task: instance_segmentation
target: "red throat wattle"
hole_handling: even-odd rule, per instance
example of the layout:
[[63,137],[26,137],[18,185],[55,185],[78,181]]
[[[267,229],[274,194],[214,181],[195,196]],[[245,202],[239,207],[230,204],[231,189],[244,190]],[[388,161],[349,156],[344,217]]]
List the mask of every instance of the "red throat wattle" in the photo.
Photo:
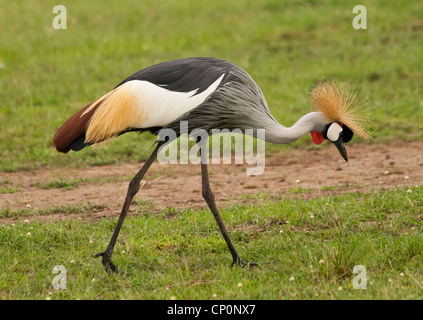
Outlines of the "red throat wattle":
[[317,132],[313,131],[315,132],[311,132],[312,138],[314,144],[319,145],[325,140],[322,134],[323,133]]

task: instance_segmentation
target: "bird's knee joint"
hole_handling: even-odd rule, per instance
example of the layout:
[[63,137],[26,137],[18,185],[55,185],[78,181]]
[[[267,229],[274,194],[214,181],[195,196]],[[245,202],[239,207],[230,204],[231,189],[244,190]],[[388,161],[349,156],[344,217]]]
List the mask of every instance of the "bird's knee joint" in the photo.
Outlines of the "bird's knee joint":
[[212,191],[211,190],[207,188],[208,189],[203,189],[202,191],[202,195],[204,199],[214,199],[214,195]]
[[128,191],[131,195],[135,195],[139,190],[140,188],[140,184],[137,180],[136,182],[134,179],[130,181]]

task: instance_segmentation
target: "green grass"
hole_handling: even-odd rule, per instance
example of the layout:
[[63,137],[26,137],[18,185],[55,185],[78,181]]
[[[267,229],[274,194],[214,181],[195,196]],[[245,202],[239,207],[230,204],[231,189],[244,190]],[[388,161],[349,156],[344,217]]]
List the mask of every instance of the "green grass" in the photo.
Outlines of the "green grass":
[[5,179],[1,182],[0,183],[0,194],[14,193],[19,191],[20,189],[19,183],[14,184],[9,181],[11,180]]
[[[53,223],[25,223],[7,224],[0,227],[0,297],[4,299],[146,299],[277,299],[421,299],[423,283],[422,212],[423,187],[416,187],[409,194],[406,189],[396,189],[379,193],[351,194],[307,200],[295,200],[287,198],[274,202],[264,200],[248,206],[231,206],[221,212],[234,243],[245,261],[268,262],[259,267],[246,269],[229,267],[231,260],[227,247],[209,211],[176,210],[169,209],[155,215],[144,211],[127,218],[115,249],[114,262],[130,275],[109,277],[103,269],[100,260],[92,258],[93,254],[104,251],[117,219],[103,219],[97,222],[89,222],[83,219]],[[52,272],[55,265],[63,265],[67,270],[67,290],[54,289],[52,283],[55,276]],[[355,265],[365,266],[367,275],[367,289],[353,289],[354,276],[353,270]]]
[[77,178],[68,178],[60,177],[62,178],[53,179],[47,182],[43,183],[37,182],[37,187],[44,189],[55,189],[57,188],[65,190],[71,190],[76,189],[81,181],[81,179]]
[[0,194],[15,193],[16,191],[16,189],[9,187],[4,187],[0,189]]
[[[133,177],[128,175],[121,177],[105,177],[83,178],[68,178],[64,177],[54,178],[49,180],[45,182],[37,182],[36,187],[43,189],[55,189],[72,190],[78,188],[80,184],[85,183],[99,183],[99,184],[103,183],[119,181],[128,181]],[[9,187],[5,189],[10,189]]]
[[[421,139],[423,130],[423,113],[421,92],[423,51],[422,28],[414,27],[421,19],[423,4],[418,1],[406,1],[362,2],[368,13],[367,30],[355,30],[352,26],[353,4],[334,0],[310,1],[225,1],[221,0],[204,3],[192,0],[171,1],[161,4],[154,0],[113,2],[75,1],[61,1],[67,8],[68,30],[55,30],[52,26],[54,1],[39,0],[19,2],[1,0],[0,25],[0,67],[0,143],[2,150],[0,169],[10,171],[56,166],[69,166],[76,167],[143,160],[151,151],[152,136],[132,134],[122,136],[101,148],[89,148],[79,153],[59,154],[54,150],[51,140],[56,130],[70,115],[111,89],[123,79],[137,70],[162,61],[191,56],[213,56],[233,61],[247,70],[263,88],[272,112],[278,121],[289,126],[311,109],[307,94],[312,83],[324,79],[344,80],[361,89],[360,97],[369,99],[368,111],[374,124],[373,133],[376,141],[386,141],[390,139]],[[310,145],[310,138],[304,138],[293,146]],[[268,144],[268,149],[275,150],[288,147]]]
[[21,209],[11,209],[10,206],[6,206],[0,209],[0,218],[10,218],[33,217],[37,217],[58,214],[81,214],[81,215],[89,213],[97,212],[106,208],[101,205],[80,203],[76,205],[56,205],[52,207],[47,207],[35,209],[28,205],[27,208]]

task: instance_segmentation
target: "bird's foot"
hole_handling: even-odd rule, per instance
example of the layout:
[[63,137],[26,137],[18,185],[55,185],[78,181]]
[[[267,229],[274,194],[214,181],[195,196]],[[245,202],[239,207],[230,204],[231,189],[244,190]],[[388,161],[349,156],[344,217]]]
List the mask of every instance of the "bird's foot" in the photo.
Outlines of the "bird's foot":
[[233,258],[233,262],[232,262],[231,266],[239,266],[243,268],[253,266],[258,266],[260,265],[254,262],[245,262],[238,256],[237,256]]
[[93,257],[95,258],[102,257],[102,262],[105,269],[108,274],[110,275],[113,273],[118,274],[122,274],[116,266],[111,260],[111,253],[109,253],[106,249],[106,251],[96,254]]

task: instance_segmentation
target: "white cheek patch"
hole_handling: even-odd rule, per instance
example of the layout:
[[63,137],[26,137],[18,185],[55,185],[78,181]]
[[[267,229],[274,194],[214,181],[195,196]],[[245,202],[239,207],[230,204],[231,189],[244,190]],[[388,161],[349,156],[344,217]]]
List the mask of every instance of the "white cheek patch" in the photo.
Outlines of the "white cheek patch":
[[341,126],[339,124],[335,123],[333,123],[329,128],[327,132],[327,137],[330,141],[334,142],[338,140],[340,135],[343,130]]

